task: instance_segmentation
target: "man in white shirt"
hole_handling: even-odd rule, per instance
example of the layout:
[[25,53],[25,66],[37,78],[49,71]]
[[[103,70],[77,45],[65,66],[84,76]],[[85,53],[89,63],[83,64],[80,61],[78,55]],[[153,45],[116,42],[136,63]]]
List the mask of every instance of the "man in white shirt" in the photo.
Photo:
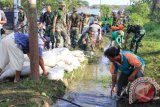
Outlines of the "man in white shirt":
[[0,10],[0,40],[1,42],[2,35],[3,31],[2,33],[3,25],[8,22],[7,21],[5,14],[3,10]]
[[89,19],[89,25],[92,25],[94,22],[94,15],[92,13]]
[[102,28],[101,27],[98,23],[98,21],[94,21],[94,24],[93,24],[89,26],[94,28],[95,36],[96,45],[101,48],[102,48],[102,32],[101,34]]

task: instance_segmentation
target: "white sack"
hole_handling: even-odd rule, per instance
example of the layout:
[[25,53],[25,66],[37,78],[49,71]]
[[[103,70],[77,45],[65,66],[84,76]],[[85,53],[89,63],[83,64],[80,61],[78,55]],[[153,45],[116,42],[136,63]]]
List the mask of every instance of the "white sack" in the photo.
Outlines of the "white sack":
[[62,68],[52,68],[48,70],[48,76],[47,76],[49,80],[63,80],[64,74],[64,69]]

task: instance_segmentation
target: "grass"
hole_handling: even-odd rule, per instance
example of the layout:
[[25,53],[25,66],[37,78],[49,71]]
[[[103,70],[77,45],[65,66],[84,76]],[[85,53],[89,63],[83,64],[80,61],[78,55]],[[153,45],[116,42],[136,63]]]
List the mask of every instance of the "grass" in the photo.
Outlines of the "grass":
[[56,99],[55,100],[54,96],[58,96],[59,97],[64,95],[65,88],[64,84],[60,81],[52,81],[47,79],[43,77],[42,76],[38,82],[36,82],[29,78],[23,78],[19,83],[15,84],[12,83],[14,82],[7,82],[1,83],[0,88],[0,107],[11,107],[9,106],[16,107],[40,107],[48,105],[48,106],[52,104]]
[[158,43],[158,41],[149,41],[144,39],[142,43],[143,45],[144,46],[140,48],[138,54],[139,52],[139,56],[140,56],[145,60],[146,64],[145,71],[145,75],[153,78],[160,84],[160,78],[159,80],[160,76],[160,39]]

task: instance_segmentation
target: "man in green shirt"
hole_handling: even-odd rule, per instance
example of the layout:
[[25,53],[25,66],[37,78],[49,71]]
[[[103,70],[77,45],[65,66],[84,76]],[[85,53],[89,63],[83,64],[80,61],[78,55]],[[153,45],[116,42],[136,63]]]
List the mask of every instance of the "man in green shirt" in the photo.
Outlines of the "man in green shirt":
[[94,47],[96,42],[94,38],[94,32],[95,34],[93,27],[91,27],[84,33],[83,33],[78,42],[78,44],[79,48],[85,51],[89,50],[94,51]]
[[70,29],[68,29],[70,32],[71,46],[71,47],[75,48],[77,44],[78,40],[77,42],[78,38],[79,30],[79,17],[77,13],[76,14],[77,10],[74,8],[73,7],[73,12],[71,16],[70,15],[69,27],[68,28]]
[[53,32],[55,32],[56,42],[56,47],[59,47],[61,35],[63,38],[63,46],[66,47],[67,43],[66,45],[67,40],[66,42],[67,35],[66,30],[67,30],[66,25],[66,19],[65,21],[66,17],[65,10],[65,6],[64,2],[60,2],[60,8],[57,10],[56,10],[54,18],[53,27]]

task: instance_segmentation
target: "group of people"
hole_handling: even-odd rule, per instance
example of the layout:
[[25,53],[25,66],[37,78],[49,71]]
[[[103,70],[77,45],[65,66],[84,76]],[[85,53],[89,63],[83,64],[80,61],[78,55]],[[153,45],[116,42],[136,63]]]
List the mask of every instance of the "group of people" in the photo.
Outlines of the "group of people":
[[[49,42],[52,41],[52,48],[59,47],[62,36],[63,40],[63,46],[67,48],[67,39],[69,33],[70,35],[71,47],[73,48],[78,47],[85,51],[89,50],[94,51],[95,46],[100,46],[102,49],[102,28],[97,19],[91,16],[91,20],[87,22],[86,15],[79,16],[76,12],[76,10],[74,7],[73,12],[67,20],[64,10],[65,10],[65,5],[62,1],[59,8],[56,12],[52,12],[50,5],[47,5],[47,11],[41,16],[40,21],[39,27],[41,27],[43,23],[46,27],[44,37],[46,41],[45,46],[49,49],[50,47]],[[127,85],[129,81],[131,82],[135,79],[143,76],[143,69],[145,64],[143,59],[132,52],[128,51],[120,51],[121,43],[123,43],[124,31],[124,27],[121,23],[117,26],[112,26],[111,45],[108,49],[105,50],[104,55],[112,62],[110,66],[110,70],[112,75],[112,89],[111,93],[115,91],[116,82],[117,78],[118,70],[121,71],[119,78],[117,82],[117,95],[120,96],[123,87]],[[4,68],[9,64],[11,68],[16,71],[14,82],[18,82],[20,79],[20,74],[23,66],[24,56],[23,54],[28,54],[30,57],[29,48],[29,35],[22,33],[13,33],[2,39],[0,43],[0,60],[1,58],[0,67],[0,74]],[[141,27],[137,25],[130,25],[127,29],[127,35],[124,43],[126,43],[128,38],[128,34],[132,32],[134,36],[131,42],[131,46],[136,40],[136,53],[140,42],[142,38],[145,34],[145,30]],[[43,43],[40,37],[38,46],[39,58],[39,64],[43,71],[43,75],[47,75],[47,72],[44,66],[44,62],[42,57],[43,47]],[[6,18],[1,10],[0,13],[0,29],[2,29],[2,25],[6,23]],[[79,38],[79,32],[83,32],[81,36]],[[132,51],[132,46],[130,50]]]
[[[76,8],[73,8],[71,14],[67,14],[65,11],[65,3],[63,2],[62,1],[59,5],[59,9],[52,11],[51,6],[50,4],[47,4],[45,13],[41,14],[40,19],[40,25],[41,29],[44,25],[45,27],[45,31],[44,35],[45,43],[45,47],[48,49],[53,48],[51,49],[60,47],[60,42],[61,44],[63,40],[63,47],[70,47],[75,49],[76,47],[85,50],[89,48],[83,48],[86,47],[81,45],[87,45],[87,47],[91,47],[89,46],[90,42],[94,48],[93,44],[94,46],[96,42],[101,43],[102,38],[101,33],[101,27],[98,20],[94,15],[90,15],[90,17],[87,17],[89,16],[83,13],[79,14],[78,15]],[[91,30],[93,31],[94,29],[94,33],[93,34],[89,33]],[[50,47],[50,46],[50,41],[52,45],[52,47]],[[85,36],[83,35],[88,35],[89,34],[89,36]],[[92,44],[91,42],[92,40]],[[100,39],[100,42],[99,41]]]
[[[128,84],[129,82],[133,82],[136,79],[144,76],[144,72],[145,62],[142,58],[137,55],[136,54],[139,47],[140,43],[142,39],[145,34],[145,30],[142,26],[138,25],[128,25],[126,29],[126,34],[124,33],[125,31],[125,25],[120,23],[119,25],[115,25],[111,26],[111,36],[110,38],[111,42],[109,48],[104,51],[104,56],[106,56],[109,60],[111,62],[110,65],[110,71],[112,75],[112,83],[111,94],[116,91],[117,93],[117,97],[120,98],[121,98],[121,94],[123,90]],[[134,34],[131,41],[130,47],[130,51],[123,50],[122,46],[125,45],[126,45],[130,33],[132,33]],[[117,72],[120,71],[120,73]],[[118,82],[117,80],[118,77]]]
[[137,53],[138,49],[140,45],[141,41],[145,34],[145,30],[142,26],[138,25],[128,25],[126,31],[126,35],[124,38],[124,26],[125,25],[121,24],[117,26],[112,26],[111,29],[112,29],[111,36],[111,46],[116,46],[122,48],[123,45],[127,45],[126,44],[128,40],[129,35],[132,33],[134,34],[131,41],[130,46],[130,51],[135,52],[133,53]]
[[[95,37],[96,34],[96,38],[100,38],[99,36],[101,33],[101,28],[97,20],[92,22],[87,28],[83,28],[87,25],[84,24],[85,20],[85,15],[78,16],[74,7],[73,12],[69,17],[68,22],[67,24],[67,19],[64,10],[65,10],[65,6],[64,2],[60,2],[60,8],[54,12],[52,12],[51,7],[50,5],[47,5],[47,10],[43,15],[41,18],[40,22],[38,25],[39,30],[44,23],[45,27],[45,33],[43,38],[40,34],[38,37],[38,46],[39,64],[43,71],[43,75],[46,76],[47,72],[44,66],[44,62],[42,56],[43,51],[44,47],[43,45],[47,46],[48,50],[50,47],[49,43],[51,40],[52,44],[52,48],[56,47],[60,47],[59,46],[61,40],[61,36],[63,39],[63,46],[67,48],[67,42],[68,32],[70,32],[71,46],[72,48],[79,47],[80,49],[87,50],[89,46],[90,48],[91,46],[92,51],[96,42]],[[11,69],[16,71],[14,82],[16,83],[20,80],[20,76],[23,65],[24,59],[24,55],[22,54],[27,54],[29,58],[30,57],[29,44],[29,36],[24,30],[16,32],[18,27],[18,30],[24,27],[25,15],[25,13],[23,7],[19,7],[20,11],[18,14],[18,20],[15,32],[10,34],[3,38],[1,42],[0,43],[0,60],[1,58],[0,67],[0,74],[1,76],[2,72],[7,65],[9,65]],[[6,17],[4,17],[4,13],[2,12],[0,16],[1,17],[0,24],[1,26],[6,23]],[[80,26],[82,25],[81,29],[83,29],[81,32],[85,29],[86,30],[79,38]]]

